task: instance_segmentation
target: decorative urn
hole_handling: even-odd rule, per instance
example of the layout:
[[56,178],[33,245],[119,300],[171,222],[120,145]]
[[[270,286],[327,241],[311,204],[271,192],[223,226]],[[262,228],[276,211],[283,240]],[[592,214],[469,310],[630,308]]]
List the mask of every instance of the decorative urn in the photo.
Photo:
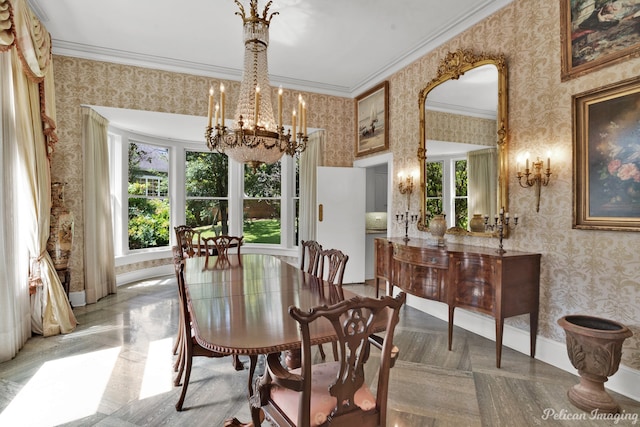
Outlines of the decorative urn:
[[470,230],[473,232],[484,232],[485,230],[485,223],[484,219],[481,214],[473,214],[473,216],[470,221],[469,226],[470,224]]
[[445,218],[445,214],[437,214],[429,221],[429,230],[432,236],[437,239],[438,246],[445,246],[445,241],[444,236],[446,232],[447,227]]
[[585,315],[568,315],[559,319],[558,324],[565,330],[568,355],[573,366],[577,369],[580,376],[580,383],[570,388],[567,394],[571,403],[577,407],[588,412],[595,410],[604,413],[616,413],[620,412],[620,407],[604,389],[604,383],[618,370],[622,353],[622,345],[625,339],[633,335],[629,328],[622,324],[611,320]]
[[52,201],[50,221],[50,235],[46,247],[52,259],[54,266],[57,271],[64,270],[68,268],[73,241],[74,227],[74,216],[66,206],[64,200],[64,191],[65,183],[57,182],[53,182],[51,189]]

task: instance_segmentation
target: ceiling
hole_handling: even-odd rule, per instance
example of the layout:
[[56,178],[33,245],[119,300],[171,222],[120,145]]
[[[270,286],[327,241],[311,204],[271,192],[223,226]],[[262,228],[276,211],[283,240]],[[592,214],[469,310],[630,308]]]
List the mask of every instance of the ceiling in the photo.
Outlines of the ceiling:
[[[268,12],[280,12],[271,22],[268,58],[271,85],[292,89],[349,97],[355,97],[456,35],[508,4],[511,0],[274,0]],[[241,80],[243,60],[242,19],[234,14],[239,9],[233,0],[190,0],[182,3],[164,0],[27,0],[51,35],[54,54],[133,65],[206,76],[218,79]],[[240,0],[248,12],[250,0]],[[263,10],[266,0],[259,0],[259,12]]]

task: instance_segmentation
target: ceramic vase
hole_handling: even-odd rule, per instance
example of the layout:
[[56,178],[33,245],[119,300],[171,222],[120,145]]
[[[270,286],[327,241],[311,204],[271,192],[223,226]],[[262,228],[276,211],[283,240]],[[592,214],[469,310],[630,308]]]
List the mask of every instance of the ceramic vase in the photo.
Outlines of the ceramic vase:
[[470,230],[473,232],[485,232],[485,223],[484,219],[481,214],[474,214],[470,221],[469,226],[470,224]]
[[52,259],[55,269],[59,271],[68,269],[69,261],[73,242],[74,226],[74,219],[72,214],[65,204],[64,197],[64,183],[54,182],[51,189],[52,201],[50,223],[50,235],[47,244],[47,249]]
[[616,413],[620,412],[620,407],[604,389],[604,383],[618,370],[621,358],[623,341],[633,335],[629,328],[622,324],[611,320],[583,315],[567,315],[558,320],[558,324],[565,330],[568,355],[573,366],[577,369],[580,376],[580,383],[570,388],[567,394],[572,404],[581,409],[588,412],[595,410],[604,413]]
[[447,227],[445,217],[443,214],[436,214],[431,220],[429,224],[429,230],[432,236],[437,239],[438,246],[445,246],[445,241],[444,236],[446,232]]

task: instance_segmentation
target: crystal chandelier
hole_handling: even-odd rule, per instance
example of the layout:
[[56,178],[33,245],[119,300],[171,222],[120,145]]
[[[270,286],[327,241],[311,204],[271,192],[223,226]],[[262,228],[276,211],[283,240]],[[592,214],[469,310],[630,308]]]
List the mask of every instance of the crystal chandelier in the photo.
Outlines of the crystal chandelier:
[[[306,105],[300,94],[298,98],[298,113],[292,110],[292,129],[285,134],[282,117],[282,88],[278,90],[277,115],[277,123],[274,117],[268,76],[267,53],[269,38],[269,25],[271,20],[278,12],[267,14],[272,2],[268,2],[264,9],[262,16],[258,16],[258,0],[250,0],[250,15],[246,14],[243,6],[238,0],[234,0],[240,11],[235,13],[243,18],[245,52],[243,73],[237,107],[234,117],[234,127],[230,128],[225,125],[225,89],[223,83],[219,87],[219,102],[214,106],[214,90],[212,86],[209,93],[208,123],[205,134],[208,149],[224,153],[236,161],[249,164],[254,168],[263,163],[271,164],[280,160],[284,153],[293,156],[304,151],[307,144]],[[296,125],[298,116],[300,121],[298,130]],[[215,123],[212,121],[215,110]]]

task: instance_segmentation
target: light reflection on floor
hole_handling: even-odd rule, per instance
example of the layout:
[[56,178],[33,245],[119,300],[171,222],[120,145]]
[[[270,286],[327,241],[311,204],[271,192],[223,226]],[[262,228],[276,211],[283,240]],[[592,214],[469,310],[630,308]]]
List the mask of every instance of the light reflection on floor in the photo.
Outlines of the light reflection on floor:
[[122,347],[115,347],[109,349],[92,352],[45,362],[42,366],[0,415],[0,425],[7,426],[54,426],[94,414],[97,410]]
[[140,400],[167,392],[171,391],[173,387],[172,380],[172,371],[173,357],[172,353],[173,339],[168,338],[150,342],[139,397]]

